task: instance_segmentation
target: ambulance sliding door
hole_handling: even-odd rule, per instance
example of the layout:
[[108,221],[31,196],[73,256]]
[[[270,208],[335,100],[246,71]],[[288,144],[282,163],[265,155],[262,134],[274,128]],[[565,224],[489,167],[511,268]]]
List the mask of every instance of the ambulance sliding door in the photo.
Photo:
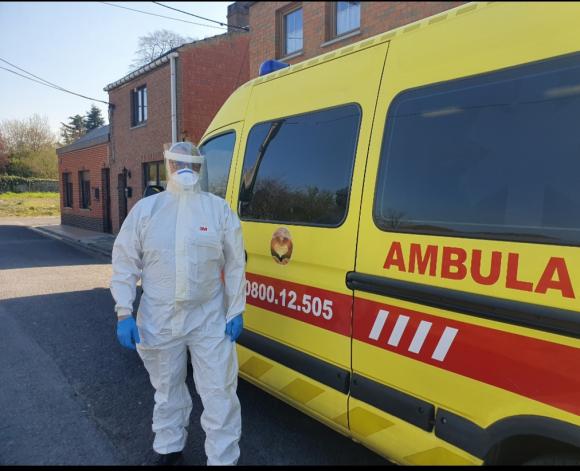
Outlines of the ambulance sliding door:
[[[483,430],[507,417],[542,416],[577,423],[578,401],[570,401],[579,384],[571,366],[577,361],[578,309],[580,232],[577,218],[569,217],[580,210],[577,181],[579,141],[574,103],[578,103],[579,55],[567,53],[578,44],[567,35],[579,8],[564,3],[549,13],[538,4],[510,3],[470,7],[467,14],[395,37],[390,44],[380,93],[366,174],[355,272],[349,275],[349,284],[355,291],[353,330],[353,384],[349,406],[351,432],[374,448],[406,464],[456,464],[481,462],[486,445]],[[551,37],[539,47],[522,47],[536,37]],[[516,41],[512,27],[517,21],[519,34]],[[491,35],[487,25],[495,25]]]
[[347,394],[350,374],[352,293],[345,284],[346,274],[354,268],[356,236],[364,159],[355,159],[356,154],[366,156],[372,115],[386,50],[385,44],[356,51],[356,55],[345,53],[319,65],[303,64],[260,79],[253,89],[245,124],[243,142],[243,164],[238,166],[237,180],[240,184],[239,200],[235,200],[242,221],[247,258],[247,309],[243,334],[239,342],[240,373],[245,378],[259,384],[285,400],[313,415],[335,429],[346,431]]

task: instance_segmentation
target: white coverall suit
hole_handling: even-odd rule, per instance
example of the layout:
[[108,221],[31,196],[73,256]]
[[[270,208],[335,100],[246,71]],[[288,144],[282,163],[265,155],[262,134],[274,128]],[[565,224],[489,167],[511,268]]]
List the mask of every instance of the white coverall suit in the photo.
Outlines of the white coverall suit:
[[119,317],[131,314],[137,281],[141,278],[143,290],[136,321],[141,341],[136,346],[155,390],[155,403],[153,415],[154,451],[163,454],[181,451],[185,445],[192,402],[186,383],[187,363],[187,348],[191,354],[194,382],[204,408],[201,418],[201,425],[206,434],[205,448],[208,465],[236,464],[239,456],[239,441],[241,434],[241,417],[240,404],[236,394],[238,367],[235,345],[225,333],[226,322],[245,310],[245,257],[240,220],[223,199],[200,190],[199,181],[191,188],[185,188],[170,178],[167,191],[140,200],[130,212],[115,241],[112,257],[113,273],[110,289],[116,302],[115,309]]

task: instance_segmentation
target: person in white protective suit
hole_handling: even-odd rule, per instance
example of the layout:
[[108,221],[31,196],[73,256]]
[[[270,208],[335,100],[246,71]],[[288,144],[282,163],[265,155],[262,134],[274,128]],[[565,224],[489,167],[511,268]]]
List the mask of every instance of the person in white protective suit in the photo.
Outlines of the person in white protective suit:
[[[203,405],[201,425],[206,434],[205,447],[208,465],[238,464],[241,429],[241,410],[236,392],[238,369],[235,341],[242,331],[245,306],[245,255],[240,221],[224,199],[200,190],[199,177],[205,160],[190,142],[177,142],[164,154],[168,178],[167,190],[140,200],[129,213],[115,241],[112,256],[113,271],[111,289],[118,318],[117,335],[121,344],[138,351],[155,390],[152,428],[155,434],[153,448],[157,455],[157,464],[177,464],[183,462],[182,451],[185,445],[192,402],[186,383],[188,348],[191,356],[194,383]],[[143,291],[135,322],[132,313],[138,279],[141,279]]]

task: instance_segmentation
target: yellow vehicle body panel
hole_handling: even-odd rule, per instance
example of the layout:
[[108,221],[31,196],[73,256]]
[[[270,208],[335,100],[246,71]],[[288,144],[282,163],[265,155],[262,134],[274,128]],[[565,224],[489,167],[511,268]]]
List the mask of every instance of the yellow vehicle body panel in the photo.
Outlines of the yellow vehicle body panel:
[[[250,284],[276,288],[276,302],[283,302],[279,295],[283,290],[300,292],[301,287],[307,287],[307,292],[324,300],[320,292],[329,291],[341,297],[341,307],[334,306],[333,317],[340,325],[342,330],[350,328],[351,316],[350,301],[344,300],[352,295],[344,283],[344,273],[354,266],[358,217],[357,209],[361,196],[364,161],[360,160],[355,163],[351,191],[351,207],[344,222],[338,228],[310,227],[288,224],[274,224],[266,222],[242,221],[247,259],[247,277]],[[327,68],[313,67],[296,74],[288,73],[275,80],[262,82],[253,87],[250,105],[246,114],[244,135],[241,139],[242,149],[253,124],[287,116],[298,115],[312,109],[323,109],[346,103],[356,103],[360,106],[362,115],[372,114],[377,96],[370,87],[367,94],[362,94],[357,84],[364,79],[378,86],[388,43],[367,49],[349,60],[338,58],[328,63]],[[329,365],[335,365],[346,371],[350,370],[350,336],[308,325],[313,316],[302,313],[293,318],[248,303],[245,316],[247,328],[285,346],[321,360]],[[344,394],[327,394],[332,390],[327,386],[321,385],[327,397],[323,402],[311,401],[309,405],[313,412],[334,421],[336,409],[346,415],[348,395]],[[293,249],[291,262],[286,265],[274,263],[271,253],[271,243],[274,232],[281,227],[288,229],[292,235]],[[360,126],[357,154],[366,152],[372,121],[363,119]],[[241,180],[241,164],[236,167],[236,182]],[[328,73],[335,77],[331,86],[324,80]],[[279,390],[279,394],[285,395],[290,401],[289,390]],[[272,102],[280,102],[279,107],[271,107]],[[333,415],[327,417],[329,405]],[[235,196],[231,205],[238,206]],[[301,304],[300,293],[295,304]],[[246,292],[251,297],[252,289]],[[322,239],[324,244],[317,243]]]
[[[405,90],[425,85],[479,74],[577,51],[580,43],[580,4],[564,2],[492,2],[478,8],[476,4],[456,9],[455,14],[439,15],[445,19],[429,25],[429,21],[424,21],[421,28],[408,33],[394,36],[391,43],[376,113],[376,129],[383,131],[389,106],[396,95]],[[577,248],[553,246],[546,248],[541,245],[441,237],[437,239],[436,245],[462,247],[470,255],[474,249],[481,249],[484,254],[490,254],[494,251],[519,253],[519,279],[537,284],[551,257],[565,258],[576,293],[580,293],[580,252]],[[402,239],[406,249],[410,243],[423,243],[431,237],[383,233],[374,225],[372,214],[374,191],[363,199],[361,214],[361,232],[366,246],[389,248],[391,240]],[[493,286],[494,296],[525,302],[530,302],[578,311],[578,299],[564,298],[557,291],[549,290],[544,294],[533,293],[531,300],[529,292],[510,289],[499,283]],[[374,134],[370,146],[365,186],[374,190],[383,135],[379,132]],[[387,251],[383,253],[365,251],[357,260],[357,270],[365,272],[381,272]],[[428,277],[429,284],[488,295],[490,289],[469,281],[451,282],[435,277]],[[425,284],[427,276],[390,272],[389,276]],[[505,264],[500,278],[505,280]]]
[[[238,345],[240,376],[394,462],[407,465],[482,464],[491,447],[526,431],[524,425],[515,426],[511,436],[501,426],[544,418],[580,438],[578,359],[580,343],[576,335],[485,315],[473,315],[459,309],[417,299],[347,286],[348,273],[359,273],[419,290],[427,288],[491,302],[499,301],[580,314],[580,248],[575,246],[383,231],[375,224],[373,213],[385,128],[392,103],[404,91],[488,73],[580,51],[580,4],[564,2],[486,2],[471,3],[244,83],[227,101],[211,123],[202,142],[231,129],[237,133],[226,199],[236,209],[249,133],[258,124],[353,103],[361,110],[347,215],[338,228],[242,220],[247,260],[247,307],[244,332],[253,340]],[[274,234],[280,227],[289,231],[294,246],[288,264],[274,263],[270,249]],[[331,302],[332,323],[305,313],[303,293]],[[449,258],[448,275],[464,268],[464,276],[442,276],[446,250],[465,256],[460,263]],[[429,353],[412,346],[420,334],[409,335],[406,324],[423,331]],[[485,285],[474,273],[473,265],[480,264],[480,278],[496,264],[497,279]],[[431,252],[430,265],[411,268],[413,254],[423,256]],[[291,290],[297,295],[294,311],[286,309]],[[341,379],[334,382],[327,375],[334,370]],[[433,418],[426,420],[423,408],[431,411]]]
[[277,363],[266,357],[256,353],[238,344],[238,353],[240,376],[251,383],[264,389],[290,405],[302,410],[312,417],[344,435],[349,435],[347,414],[344,408],[342,395],[334,389],[326,387],[322,384]]
[[434,434],[423,431],[416,427],[409,427],[408,423],[396,417],[391,416],[376,408],[356,399],[351,398],[349,402],[349,414],[351,422],[355,423],[356,431],[351,432],[354,438],[379,454],[387,457],[396,464],[405,465],[432,465],[436,464],[455,465],[481,465],[483,461],[462,450],[446,443],[441,443]]

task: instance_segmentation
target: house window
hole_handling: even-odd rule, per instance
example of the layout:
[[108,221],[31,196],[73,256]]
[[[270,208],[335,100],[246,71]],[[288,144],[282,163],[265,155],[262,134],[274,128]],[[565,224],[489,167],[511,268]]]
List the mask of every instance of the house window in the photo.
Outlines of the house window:
[[141,124],[147,121],[148,116],[147,93],[147,86],[142,86],[132,90],[131,93],[131,103],[132,107],[131,120],[131,125],[136,126]]
[[143,164],[144,172],[144,190],[149,186],[159,186],[166,187],[166,171],[164,161],[159,161],[155,162],[151,162]]
[[62,173],[63,191],[63,201],[64,207],[73,208],[73,186],[71,177],[71,173]]
[[283,16],[283,38],[284,42],[283,47],[283,55],[289,55],[301,51],[303,47],[303,10],[301,8],[288,13]]
[[360,2],[351,2],[344,1],[335,3],[335,19],[334,23],[335,31],[335,36],[340,36],[359,29],[360,27]]
[[89,171],[79,171],[80,195],[80,207],[86,209],[90,209],[90,182]]

